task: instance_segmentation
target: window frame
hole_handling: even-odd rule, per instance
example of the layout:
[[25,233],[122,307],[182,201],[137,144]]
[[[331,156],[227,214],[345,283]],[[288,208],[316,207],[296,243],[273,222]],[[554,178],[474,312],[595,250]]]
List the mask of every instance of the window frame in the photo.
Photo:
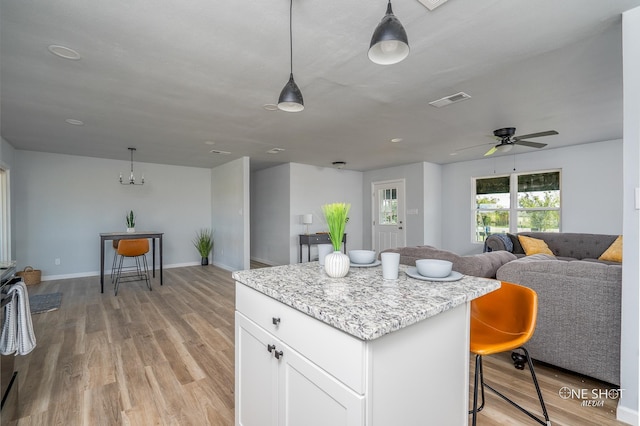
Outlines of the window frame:
[[[509,194],[510,204],[509,208],[505,208],[487,209],[486,211],[496,212],[499,211],[505,211],[509,213],[509,228],[507,232],[514,233],[518,233],[518,217],[520,212],[551,211],[558,211],[558,232],[562,232],[562,204],[563,200],[562,191],[562,169],[546,169],[544,170],[498,174],[486,176],[472,177],[471,182],[471,208],[472,212],[471,217],[471,230],[470,234],[471,242],[475,244],[484,244],[484,241],[477,241],[476,237],[477,231],[477,214],[481,209],[476,205],[477,192],[477,180],[505,177],[509,177]],[[524,208],[518,206],[518,177],[525,175],[545,174],[546,173],[558,173],[559,195],[560,193],[559,207],[546,207]]]

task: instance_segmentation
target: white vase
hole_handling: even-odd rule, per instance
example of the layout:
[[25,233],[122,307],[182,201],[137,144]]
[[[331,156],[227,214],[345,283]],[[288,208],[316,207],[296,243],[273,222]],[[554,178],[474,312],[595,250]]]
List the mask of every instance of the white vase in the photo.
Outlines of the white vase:
[[327,275],[333,278],[338,278],[346,276],[349,270],[350,264],[350,260],[349,256],[338,251],[333,252],[325,256],[324,263],[325,273],[326,271]]
[[128,233],[132,233],[135,232],[135,228],[131,227],[132,228],[127,228],[126,232]]

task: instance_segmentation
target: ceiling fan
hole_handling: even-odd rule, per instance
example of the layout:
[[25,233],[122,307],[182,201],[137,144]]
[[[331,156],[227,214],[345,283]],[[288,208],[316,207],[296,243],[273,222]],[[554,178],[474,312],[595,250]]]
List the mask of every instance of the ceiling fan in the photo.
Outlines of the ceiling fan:
[[496,139],[500,140],[500,143],[491,148],[484,156],[489,156],[498,151],[503,152],[507,152],[512,149],[514,145],[521,145],[536,148],[544,148],[547,144],[523,140],[526,139],[553,135],[557,135],[558,131],[552,130],[535,133],[518,136],[514,136],[516,128],[512,127],[508,127],[495,130],[493,133]]

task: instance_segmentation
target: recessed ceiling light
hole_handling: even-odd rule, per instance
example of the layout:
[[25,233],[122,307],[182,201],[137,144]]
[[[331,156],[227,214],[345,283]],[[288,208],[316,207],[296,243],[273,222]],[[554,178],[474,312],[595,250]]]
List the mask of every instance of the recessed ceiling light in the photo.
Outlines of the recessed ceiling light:
[[56,45],[51,45],[47,47],[51,53],[59,57],[70,60],[80,60],[81,58],[80,54],[74,50],[70,48],[64,46]]
[[346,162],[342,161],[335,161],[331,163],[333,166],[339,169],[343,169],[346,165]]
[[263,107],[265,110],[270,111],[276,111],[278,110],[278,106],[275,104],[264,104]]
[[283,151],[285,149],[276,147],[277,148],[273,148],[267,151],[267,153],[272,154],[277,154]]
[[231,154],[231,152],[225,151],[215,149],[211,149],[213,150],[210,150],[210,153],[216,154],[227,155]]
[[393,138],[389,141],[393,143],[398,143],[404,140],[401,138]]
[[77,126],[81,126],[84,125],[84,122],[80,120],[74,119],[66,119],[65,122],[69,124]]
[[213,145],[216,143],[212,141],[205,141],[204,143],[207,145]]

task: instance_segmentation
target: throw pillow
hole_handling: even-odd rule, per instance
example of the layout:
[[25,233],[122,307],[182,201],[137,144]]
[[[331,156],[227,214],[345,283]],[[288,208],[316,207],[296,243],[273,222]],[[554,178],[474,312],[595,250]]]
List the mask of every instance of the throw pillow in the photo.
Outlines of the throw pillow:
[[513,248],[512,253],[517,254],[525,254],[525,253],[519,241],[518,236],[510,233],[507,233],[507,235],[511,240],[513,244]]
[[621,234],[598,259],[600,260],[618,262],[622,263],[622,258],[623,238]]
[[545,254],[554,255],[552,251],[549,248],[545,241],[538,239],[521,235],[519,235],[518,238],[523,248],[526,255],[541,254]]

